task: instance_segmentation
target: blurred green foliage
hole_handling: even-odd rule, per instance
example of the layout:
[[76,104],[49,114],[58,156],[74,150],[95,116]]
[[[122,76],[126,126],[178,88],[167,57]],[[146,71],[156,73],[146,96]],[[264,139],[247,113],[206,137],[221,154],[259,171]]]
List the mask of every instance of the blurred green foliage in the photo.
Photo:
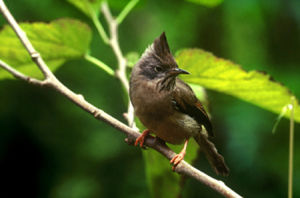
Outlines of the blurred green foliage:
[[99,8],[101,4],[102,0],[65,0],[72,4],[80,10],[85,14],[90,17],[91,17],[91,13],[89,12],[93,11],[97,13],[98,16],[99,10],[100,12]]
[[[87,52],[91,39],[91,30],[87,25],[77,20],[67,19],[59,19],[47,24],[39,22],[37,23],[20,23],[21,28],[25,31],[32,44],[41,55],[52,71],[55,71],[60,66],[68,60],[77,59],[83,56]],[[17,69],[29,76],[42,79],[42,74],[35,64],[32,61],[30,56],[10,26],[6,25],[0,33],[0,41],[1,45],[0,48],[1,60],[10,65],[16,66]],[[13,78],[9,73],[2,69],[0,72],[0,79]]]
[[[16,80],[2,80],[0,84],[0,170],[4,184],[0,186],[3,196],[15,197],[26,194],[30,197],[150,197],[142,156],[139,149],[127,145],[122,141],[125,137],[104,123],[98,122],[58,94],[50,90],[32,86]],[[265,70],[285,85],[299,98],[300,94],[299,80],[300,64],[299,50],[300,46],[300,8],[298,0],[290,0],[260,1],[254,0],[239,1],[227,0],[215,7],[209,7],[180,0],[154,1],[141,0],[137,6],[128,16],[119,28],[120,43],[124,54],[134,51],[140,54],[162,31],[166,31],[172,52],[187,47],[198,47],[242,65],[246,69]],[[286,119],[280,123],[275,134],[270,133],[277,115],[226,95],[209,90],[208,99],[216,135],[214,141],[218,149],[224,156],[231,170],[230,177],[220,178],[237,192],[246,197],[282,197],[287,195],[288,126]],[[80,59],[65,63],[55,73],[60,80],[74,91],[84,95],[87,100],[124,122],[121,114],[126,111],[127,101],[118,81],[84,60]],[[32,22],[37,21],[47,22],[63,17],[76,18],[90,25],[93,32],[91,47],[91,53],[115,69],[116,61],[110,48],[103,43],[87,16],[65,1],[57,0],[6,1],[7,5],[18,21]],[[203,184],[187,178],[180,190],[183,197],[221,197]],[[295,146],[294,197],[300,196],[300,154],[299,137],[297,133],[300,124],[296,124]],[[213,176],[215,175],[201,155],[194,163],[196,167]],[[127,1],[109,1],[115,15],[126,5]],[[0,17],[1,26],[5,24],[4,18]],[[173,189],[162,189],[167,193]],[[170,169],[166,174],[173,174]],[[152,164],[147,162],[146,167]]]
[[187,1],[195,3],[201,5],[209,7],[214,7],[218,5],[224,1],[222,0],[185,0]]

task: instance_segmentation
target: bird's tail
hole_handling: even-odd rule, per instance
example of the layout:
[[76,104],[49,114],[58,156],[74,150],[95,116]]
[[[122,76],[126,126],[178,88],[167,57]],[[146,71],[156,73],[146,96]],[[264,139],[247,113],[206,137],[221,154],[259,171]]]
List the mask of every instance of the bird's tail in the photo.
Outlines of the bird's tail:
[[205,154],[210,164],[214,170],[218,175],[227,176],[229,173],[229,168],[228,168],[222,155],[219,154],[214,144],[208,140],[208,139],[204,134],[200,133],[199,134],[199,135],[194,137],[196,141],[200,146],[201,152],[202,150]]

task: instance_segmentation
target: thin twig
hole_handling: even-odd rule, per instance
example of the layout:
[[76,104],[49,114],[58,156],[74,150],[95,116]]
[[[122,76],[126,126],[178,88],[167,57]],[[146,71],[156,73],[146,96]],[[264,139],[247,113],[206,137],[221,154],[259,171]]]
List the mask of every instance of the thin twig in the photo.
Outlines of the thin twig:
[[116,72],[117,77],[120,79],[123,85],[127,92],[129,92],[129,84],[128,80],[126,76],[126,60],[123,55],[118,42],[118,24],[116,20],[112,16],[108,6],[107,2],[103,2],[101,7],[105,18],[106,18],[107,22],[109,26],[110,35],[110,39],[109,43],[111,47],[113,50],[118,62],[118,69]]
[[0,60],[0,67],[1,67],[6,70],[14,76],[15,78],[23,80],[28,82],[32,84],[38,85],[42,85],[43,83],[44,82],[34,78],[31,78],[20,72],[16,70],[12,67],[6,63],[4,61]]
[[288,198],[292,198],[293,196],[293,159],[294,153],[293,155],[294,145],[294,109],[295,99],[293,96],[291,99],[291,104],[289,105],[290,115],[290,129],[289,146],[289,166],[288,183]]
[[120,24],[121,24],[123,20],[124,20],[129,13],[135,6],[139,1],[140,0],[131,0],[125,7],[121,12],[116,19],[117,23]]
[[108,66],[104,63],[98,59],[89,55],[90,54],[86,54],[84,57],[86,60],[90,62],[99,67],[107,73],[112,76],[116,75],[115,74],[114,70],[113,70]]
[[[116,76],[121,82],[127,92],[128,95],[129,91],[129,82],[126,73],[127,62],[121,51],[120,46],[118,40],[118,21],[112,15],[108,6],[107,2],[104,1],[101,6],[101,9],[104,16],[108,24],[109,28],[110,36],[109,43],[117,59],[118,63],[118,68],[116,72]],[[137,129],[135,124],[134,121],[134,110],[132,105],[129,99],[128,98],[129,103],[128,104],[128,108],[126,116],[129,126],[133,127],[133,128]],[[129,2],[130,6],[134,6],[137,3],[133,4]],[[128,7],[132,10],[132,7]],[[123,16],[125,17],[127,14]]]
[[104,43],[109,44],[109,39],[102,25],[98,19],[98,17],[96,13],[91,6],[86,0],[85,2],[87,7],[89,11],[90,15],[91,18],[100,36],[104,42]]
[[[91,104],[86,101],[82,96],[73,92],[60,82],[55,77],[48,67],[44,62],[40,56],[35,56],[33,60],[44,74],[46,79],[43,81],[37,81],[33,84],[39,85],[43,84],[48,86],[52,88],[66,97],[79,107],[91,114],[97,119],[105,122],[127,135],[127,141],[130,143],[135,139],[140,136],[140,133],[124,124],[119,121],[102,110],[97,108]],[[241,197],[229,188],[221,181],[214,179],[202,172],[193,167],[184,161],[183,161],[176,167],[175,171],[181,174],[192,177],[201,182],[207,185],[218,192],[226,197]],[[27,37],[23,32],[10,13],[2,0],[0,0],[0,10],[14,30],[19,38],[22,42],[31,56],[38,54],[35,50]],[[156,150],[166,157],[166,158],[170,159],[176,154],[164,144],[158,141],[154,137],[150,137],[146,139],[145,144],[150,147]],[[1,61],[1,67],[3,68],[18,78],[24,80],[28,82],[27,77],[14,69],[10,66]]]

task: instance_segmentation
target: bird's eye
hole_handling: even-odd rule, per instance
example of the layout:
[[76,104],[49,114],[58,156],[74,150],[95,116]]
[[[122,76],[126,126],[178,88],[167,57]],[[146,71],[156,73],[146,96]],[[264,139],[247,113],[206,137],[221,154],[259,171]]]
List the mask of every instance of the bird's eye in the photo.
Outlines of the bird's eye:
[[155,66],[154,68],[155,72],[161,72],[163,70],[162,67],[159,66]]

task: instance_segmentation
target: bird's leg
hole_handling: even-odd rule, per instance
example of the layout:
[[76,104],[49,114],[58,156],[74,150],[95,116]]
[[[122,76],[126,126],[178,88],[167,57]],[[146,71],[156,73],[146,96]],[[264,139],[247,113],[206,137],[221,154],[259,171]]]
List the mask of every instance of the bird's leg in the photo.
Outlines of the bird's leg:
[[183,160],[186,153],[187,143],[188,145],[188,139],[186,139],[184,145],[183,149],[179,152],[181,153],[175,155],[170,161],[171,164],[173,164],[172,170],[174,171],[176,166]]
[[146,136],[149,135],[150,131],[151,130],[148,129],[144,130],[142,134],[137,138],[134,145],[137,146],[139,143],[141,148],[142,146],[143,148],[143,146],[145,139]]

